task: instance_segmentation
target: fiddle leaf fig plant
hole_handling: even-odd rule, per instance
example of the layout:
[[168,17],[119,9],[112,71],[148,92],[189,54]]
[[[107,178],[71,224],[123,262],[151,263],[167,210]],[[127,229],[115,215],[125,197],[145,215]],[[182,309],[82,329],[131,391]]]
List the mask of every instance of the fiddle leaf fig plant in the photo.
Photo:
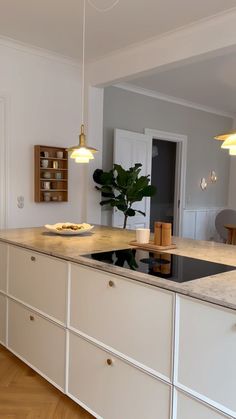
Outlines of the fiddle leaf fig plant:
[[100,169],[96,169],[93,175],[93,180],[99,185],[94,187],[101,192],[102,198],[100,204],[101,206],[108,205],[123,212],[124,216],[124,221],[123,228],[126,228],[128,217],[134,216],[139,213],[145,216],[145,213],[134,208],[133,205],[137,202],[141,201],[145,197],[152,197],[156,192],[156,187],[150,184],[150,175],[144,176],[140,175],[142,164],[138,163],[126,170],[120,165],[114,163],[113,169],[107,172]]

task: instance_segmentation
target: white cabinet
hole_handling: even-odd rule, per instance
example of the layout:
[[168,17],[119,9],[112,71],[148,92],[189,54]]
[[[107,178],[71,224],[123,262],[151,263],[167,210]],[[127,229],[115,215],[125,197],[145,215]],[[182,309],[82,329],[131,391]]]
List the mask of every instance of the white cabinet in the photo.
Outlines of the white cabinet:
[[64,323],[66,320],[66,308],[67,286],[67,263],[63,261],[23,249],[11,246],[9,252],[9,294],[23,302],[28,304],[55,318]]
[[7,248],[8,248],[7,244],[3,243],[0,243],[0,291],[6,292],[7,284]]
[[6,343],[6,298],[4,295],[0,294],[0,344],[1,342],[4,346]]
[[203,403],[198,400],[187,395],[181,392],[177,392],[177,397],[176,412],[173,419],[228,419],[229,417],[218,411],[212,407],[208,405]]
[[71,314],[70,323],[72,327],[96,339],[157,372],[167,380],[171,378],[172,360],[173,306],[174,294],[160,289],[142,284],[94,269],[73,265],[72,269],[71,290]]
[[170,419],[171,390],[171,386],[141,371],[112,355],[108,352],[104,351],[81,338],[70,333],[69,370],[69,393],[94,411],[98,415],[104,419],[142,419],[146,418],[151,419]]
[[179,314],[179,331],[177,332],[178,340],[177,344],[178,350],[178,360],[177,383],[186,389],[194,392],[216,406],[228,413],[236,416],[236,324],[236,312],[212,304],[206,303],[190,298],[178,296]]
[[32,367],[37,369],[41,373],[57,384],[60,388],[64,389],[65,380],[64,376],[65,366],[65,330],[61,327],[33,312],[22,305],[9,299],[8,342],[9,348],[29,363]]

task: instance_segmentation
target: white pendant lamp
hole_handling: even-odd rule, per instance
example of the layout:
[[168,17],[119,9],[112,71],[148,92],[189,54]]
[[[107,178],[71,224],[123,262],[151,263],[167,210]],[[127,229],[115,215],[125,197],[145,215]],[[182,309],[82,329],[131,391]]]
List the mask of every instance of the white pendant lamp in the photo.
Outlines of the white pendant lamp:
[[236,131],[232,131],[232,132],[221,134],[213,138],[217,140],[223,141],[222,145],[221,146],[222,149],[228,149],[231,156],[236,156]]
[[86,0],[83,0],[83,39],[82,62],[82,78],[81,101],[81,118],[82,122],[81,127],[81,131],[79,137],[79,144],[69,147],[66,151],[72,152],[69,158],[75,159],[75,163],[89,163],[89,161],[94,159],[93,154],[97,152],[95,148],[91,147],[86,144],[86,137],[84,131],[84,115],[85,95],[85,91],[84,87],[85,81],[85,37],[86,15]]

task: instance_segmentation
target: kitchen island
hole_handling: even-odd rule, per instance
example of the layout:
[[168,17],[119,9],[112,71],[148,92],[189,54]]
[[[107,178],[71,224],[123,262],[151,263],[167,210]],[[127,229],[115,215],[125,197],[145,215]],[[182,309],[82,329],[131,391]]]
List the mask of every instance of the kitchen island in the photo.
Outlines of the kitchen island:
[[[235,364],[236,342],[236,270],[183,283],[179,283],[90,259],[85,258],[83,254],[128,248],[130,241],[134,240],[135,232],[96,226],[92,233],[81,236],[65,237],[53,235],[40,228],[7,230],[0,232],[0,341],[38,372],[98,418],[111,419],[190,419],[219,419],[236,417],[236,368]],[[217,243],[174,238],[177,248],[170,253],[236,266],[236,247]]]

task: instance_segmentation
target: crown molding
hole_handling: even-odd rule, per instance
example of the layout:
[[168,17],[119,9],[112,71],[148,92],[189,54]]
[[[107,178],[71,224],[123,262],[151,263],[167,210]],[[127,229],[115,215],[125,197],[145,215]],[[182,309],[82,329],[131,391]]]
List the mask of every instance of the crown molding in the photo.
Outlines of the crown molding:
[[60,62],[66,64],[73,65],[77,67],[81,67],[81,64],[77,61],[69,57],[63,55],[57,54],[58,53],[52,51],[19,41],[4,36],[0,36],[0,46],[6,47],[7,48],[12,49],[25,53],[32,55],[40,56],[40,57]]
[[173,36],[177,38],[178,34],[181,36],[183,32],[190,32],[196,28],[197,30],[203,28],[205,29],[208,26],[212,26],[212,24],[216,24],[221,23],[226,24],[230,18],[232,21],[232,16],[236,17],[236,6],[227,10],[208,16],[196,21],[183,25],[171,30],[162,33],[157,36],[153,36],[138,42],[135,42],[124,47],[115,49],[107,54],[102,55],[95,59],[90,59],[89,63],[92,64],[91,65],[108,58],[116,57],[117,54],[121,54],[126,52],[129,53],[130,51],[139,47],[147,45],[152,42],[156,42]]
[[142,95],[160,100],[176,104],[187,107],[206,112],[214,114],[231,118],[236,118],[236,114],[228,112],[218,109],[193,102],[180,98],[168,95],[162,93],[147,89],[128,83],[119,83],[112,86],[118,88],[119,88],[127,91]]
[[103,87],[127,80],[134,75],[138,76],[145,73],[151,72],[164,67],[174,65],[179,62],[194,59],[223,51],[236,46],[236,34],[235,29],[236,11],[236,7],[192,23],[162,34],[157,37],[147,39],[137,44],[129,45],[124,48],[116,50],[94,61],[90,61],[89,70],[90,81],[92,85]]

